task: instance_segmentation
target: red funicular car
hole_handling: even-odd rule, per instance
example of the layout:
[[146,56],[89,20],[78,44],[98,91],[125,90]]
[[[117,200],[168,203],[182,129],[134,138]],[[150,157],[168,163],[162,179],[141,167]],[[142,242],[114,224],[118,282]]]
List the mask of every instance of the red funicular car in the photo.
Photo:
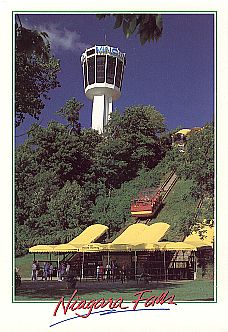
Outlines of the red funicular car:
[[131,203],[131,215],[132,217],[143,218],[149,218],[153,216],[161,205],[162,201],[161,189],[160,188],[158,189],[152,189],[144,190],[140,192],[137,198],[133,197]]

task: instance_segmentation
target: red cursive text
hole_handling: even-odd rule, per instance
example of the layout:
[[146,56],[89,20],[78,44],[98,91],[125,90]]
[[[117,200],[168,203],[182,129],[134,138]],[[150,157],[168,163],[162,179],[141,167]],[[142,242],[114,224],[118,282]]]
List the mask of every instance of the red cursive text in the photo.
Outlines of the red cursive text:
[[[81,300],[79,296],[76,295],[78,291],[76,289],[66,304],[65,305],[64,297],[65,296],[61,297],[54,311],[53,317],[54,315],[55,317],[58,311],[61,307],[65,316],[67,314],[68,310],[74,312],[78,316],[84,318],[89,317],[93,310],[107,307],[106,308],[111,310],[115,309],[119,309],[124,310],[129,308],[129,306],[124,305],[124,301],[122,297],[120,297],[117,299],[110,298],[106,301],[104,298],[88,300]],[[163,292],[159,295],[151,295],[147,297],[142,297],[145,295],[149,295],[153,290],[144,290],[138,292],[133,295],[138,298],[132,300],[133,308],[130,310],[136,310],[139,304],[144,304],[144,309],[158,304],[163,305],[164,303],[177,305],[174,301],[175,295],[173,294],[168,297],[169,291]],[[86,313],[80,314],[77,312],[81,309],[88,310]]]

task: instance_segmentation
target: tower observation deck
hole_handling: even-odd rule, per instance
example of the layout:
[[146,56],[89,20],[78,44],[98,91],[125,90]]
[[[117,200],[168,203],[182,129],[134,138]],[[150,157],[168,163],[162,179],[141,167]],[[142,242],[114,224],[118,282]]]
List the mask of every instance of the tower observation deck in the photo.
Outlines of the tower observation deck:
[[118,48],[105,45],[106,46],[99,46],[95,45],[95,46],[86,50],[81,57],[81,62],[83,70],[84,84],[85,93],[88,99],[93,100],[92,119],[92,128],[97,130],[102,133],[112,111],[112,102],[116,100],[120,97],[124,70],[126,63],[125,53],[121,53]]

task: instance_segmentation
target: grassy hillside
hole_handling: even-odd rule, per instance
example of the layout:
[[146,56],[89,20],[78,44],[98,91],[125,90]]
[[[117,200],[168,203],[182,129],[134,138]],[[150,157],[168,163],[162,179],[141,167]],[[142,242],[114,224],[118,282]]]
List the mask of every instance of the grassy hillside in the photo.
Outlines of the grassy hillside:
[[175,185],[170,193],[167,197],[164,206],[156,218],[151,221],[152,223],[157,222],[165,222],[171,225],[169,231],[167,232],[166,239],[170,241],[182,241],[184,237],[188,234],[190,227],[193,221],[196,209],[197,203],[191,195],[190,190],[192,184],[192,180],[179,180]]

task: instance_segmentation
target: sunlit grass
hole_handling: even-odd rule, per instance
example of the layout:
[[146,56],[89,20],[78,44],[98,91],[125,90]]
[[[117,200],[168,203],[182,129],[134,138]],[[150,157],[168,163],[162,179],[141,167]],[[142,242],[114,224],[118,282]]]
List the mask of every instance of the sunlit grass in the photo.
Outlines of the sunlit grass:
[[[169,291],[169,295],[174,294],[176,301],[195,301],[199,302],[204,301],[214,301],[214,289],[212,280],[193,280],[191,281],[183,281],[155,282],[147,284],[143,282],[136,283],[136,281],[129,281],[123,284],[120,282],[114,282],[107,283],[106,281],[100,282],[78,282],[75,288],[79,291],[77,295],[82,299],[89,300],[103,298],[108,299],[111,297],[116,299],[122,297],[126,301],[131,301],[135,298],[134,294],[140,290],[150,289],[153,292],[149,295],[159,295],[163,292]],[[50,302],[59,300],[63,295],[67,300],[72,294],[75,289],[67,289],[67,286],[65,282],[56,282],[58,281],[51,282],[39,281],[35,282],[27,281],[22,282],[21,287],[17,289],[15,299],[17,301],[24,301],[39,302],[46,301]]]

